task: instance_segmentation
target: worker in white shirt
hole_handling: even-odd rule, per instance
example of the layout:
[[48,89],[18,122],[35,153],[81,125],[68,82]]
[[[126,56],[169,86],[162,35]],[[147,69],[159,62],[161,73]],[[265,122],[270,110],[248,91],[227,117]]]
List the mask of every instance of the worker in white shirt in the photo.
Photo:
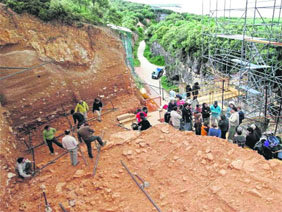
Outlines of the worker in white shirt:
[[79,163],[77,159],[78,142],[77,141],[74,137],[70,135],[70,130],[66,130],[65,132],[65,136],[62,138],[62,142],[63,148],[67,149],[70,153],[71,162],[73,166],[75,166]]
[[23,159],[25,158],[21,157],[17,159],[17,165],[16,170],[18,173],[20,178],[28,178],[32,176],[31,173],[32,175],[32,165],[31,161],[27,160],[29,159]]

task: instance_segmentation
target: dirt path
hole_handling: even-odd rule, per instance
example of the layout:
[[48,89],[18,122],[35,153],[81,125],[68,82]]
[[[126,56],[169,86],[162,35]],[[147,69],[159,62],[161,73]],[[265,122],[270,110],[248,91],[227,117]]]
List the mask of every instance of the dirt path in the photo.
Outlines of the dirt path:
[[[141,79],[146,83],[150,85],[149,87],[150,87],[151,92],[150,96],[153,98],[160,95],[160,90],[159,88],[160,84],[160,80],[152,79],[152,73],[157,67],[161,67],[150,63],[143,55],[143,53],[145,49],[145,41],[142,41],[139,46],[138,51],[138,57],[140,61],[141,65],[140,66],[135,68],[136,72]],[[168,95],[166,91],[164,94],[165,99],[168,99]]]

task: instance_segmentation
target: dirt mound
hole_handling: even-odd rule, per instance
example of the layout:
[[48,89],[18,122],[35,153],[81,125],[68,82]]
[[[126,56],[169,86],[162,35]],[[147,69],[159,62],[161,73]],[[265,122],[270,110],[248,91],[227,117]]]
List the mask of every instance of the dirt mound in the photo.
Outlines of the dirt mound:
[[[221,139],[216,138],[196,136],[189,133],[180,132],[165,124],[160,124],[142,133],[131,131],[118,132],[116,128],[110,126],[105,129],[108,144],[102,151],[96,176],[92,178],[92,169],[94,165],[94,160],[90,160],[90,167],[81,164],[77,167],[70,167],[68,157],[63,158],[55,164],[44,170],[41,174],[25,184],[17,185],[12,204],[9,209],[21,208],[25,211],[36,211],[39,205],[43,206],[43,201],[40,195],[40,184],[46,184],[48,199],[52,208],[59,211],[58,203],[61,203],[71,211],[155,211],[153,206],[133,181],[121,164],[121,160],[125,163],[132,173],[136,174],[149,183],[149,187],[145,188],[162,211],[268,211],[280,211],[282,192],[281,178],[282,168],[281,162],[274,160],[266,161],[258,154],[249,150],[240,148]],[[84,145],[82,150],[86,152]],[[24,191],[28,188],[28,192]]]
[[[101,95],[105,101],[119,95],[132,93],[130,72],[125,63],[125,56],[122,44],[117,34],[106,28],[87,25],[80,28],[64,25],[55,22],[49,23],[45,23],[29,15],[19,15],[6,8],[0,3],[0,61],[1,67],[34,68],[0,81],[0,95],[5,96],[6,100],[5,106],[10,111],[9,115],[13,122],[13,126],[17,126],[21,128],[28,126],[35,122],[38,124],[51,119],[62,111],[62,105],[67,108],[70,104],[73,105],[77,99],[81,98],[89,101],[90,104],[97,95]],[[0,78],[23,70],[21,69],[6,69],[1,69]]]

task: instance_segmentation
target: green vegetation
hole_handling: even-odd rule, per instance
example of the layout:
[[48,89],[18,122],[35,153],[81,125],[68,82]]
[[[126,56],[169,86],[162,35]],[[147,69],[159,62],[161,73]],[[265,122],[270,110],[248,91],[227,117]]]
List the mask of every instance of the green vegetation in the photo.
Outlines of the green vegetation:
[[0,0],[4,3],[18,13],[29,13],[36,16],[45,21],[58,20],[70,24],[74,21],[81,21],[90,23],[95,24],[104,24],[110,22],[116,24],[120,24],[121,15],[113,8],[111,6],[108,0]]
[[[153,24],[147,29],[145,37],[146,43],[150,46],[154,41],[159,43],[171,56],[175,58],[175,65],[178,61],[183,62],[187,61],[188,56],[190,61],[197,60],[199,65],[198,69],[201,69],[201,66],[207,64],[207,59],[202,55],[220,55],[220,51],[224,49],[229,49],[240,54],[241,50],[241,41],[221,38],[214,38],[213,42],[209,42],[209,39],[213,39],[212,36],[204,36],[208,34],[211,35],[215,33],[217,27],[215,21],[206,16],[187,14],[172,13],[166,17],[166,19],[156,24]],[[243,34],[244,19],[234,18],[227,20],[219,18],[219,23],[221,20],[226,34]],[[270,61],[275,64],[282,64],[279,60],[279,49],[274,47],[263,49],[264,44],[258,45],[258,47],[262,49],[261,53],[266,61]],[[265,27],[258,24],[252,28],[252,35],[256,37],[265,37]],[[230,73],[237,70],[233,70],[228,66],[218,64],[218,70],[225,70]],[[256,58],[251,55],[247,55],[247,59],[252,63],[256,63]],[[282,30],[278,27],[273,31],[278,31],[275,34],[279,35],[279,30]],[[253,20],[247,20],[247,23],[251,24]],[[271,19],[265,19],[265,21],[270,23]],[[224,58],[224,60],[230,60],[233,58]],[[226,61],[226,63],[232,63],[232,61]],[[149,52],[147,52],[148,55],[151,56]],[[170,63],[165,65],[171,65]],[[171,71],[168,68],[167,71]]]
[[167,76],[162,76],[161,79],[161,84],[163,88],[164,89],[168,92],[171,90],[173,90],[177,92],[179,92],[179,88],[171,82],[168,80]]
[[150,47],[147,43],[144,51],[144,54],[143,54],[145,58],[147,58],[148,61],[150,61],[150,63],[160,66],[165,66],[165,61],[163,56],[153,56],[152,52],[150,51]]
[[140,36],[140,32],[141,33],[143,37],[143,31],[142,27],[146,28],[150,22],[150,20],[155,19],[155,15],[153,9],[149,6],[147,5],[134,3],[121,0],[111,0],[112,7],[119,11],[119,12],[121,16],[121,26],[128,28],[134,32],[138,33]]
[[152,21],[155,17],[154,11],[151,7],[147,5],[134,3],[130,2],[126,2],[122,0],[112,0],[112,5],[120,14],[122,18],[121,19],[121,26],[125,27],[131,30],[139,36],[135,42],[133,50],[134,58],[134,66],[136,67],[140,66],[140,62],[137,55],[138,48],[140,43],[144,38],[144,30]]

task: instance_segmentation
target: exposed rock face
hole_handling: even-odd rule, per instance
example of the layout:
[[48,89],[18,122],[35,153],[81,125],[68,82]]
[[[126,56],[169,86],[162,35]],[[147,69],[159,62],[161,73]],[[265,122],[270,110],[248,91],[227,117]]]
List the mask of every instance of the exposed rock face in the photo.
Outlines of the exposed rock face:
[[[105,101],[118,93],[120,94],[130,92],[131,85],[129,72],[125,62],[125,53],[121,42],[116,34],[106,28],[89,25],[86,25],[81,28],[63,25],[55,22],[51,23],[45,23],[29,15],[19,15],[6,8],[0,3],[0,62],[1,66],[10,67],[29,67],[38,66],[38,67],[20,74],[8,78],[1,81],[0,86],[0,93],[4,94],[7,100],[6,106],[9,110],[14,126],[22,126],[31,122],[41,122],[43,118],[48,116],[50,119],[62,110],[61,104],[72,107],[76,104],[74,100],[81,99],[88,100],[90,104],[97,95],[102,95]],[[11,70],[7,69],[0,72],[0,77],[6,76],[21,70]]]
[[168,77],[171,78],[176,75],[179,75],[181,83],[182,82],[191,83],[193,82],[192,77],[192,72],[197,73],[199,73],[200,69],[200,65],[198,60],[195,58],[191,58],[189,55],[185,60],[180,56],[182,55],[173,56],[169,53],[157,42],[153,42],[151,47],[151,51],[155,56],[159,55],[164,56],[166,67]]

